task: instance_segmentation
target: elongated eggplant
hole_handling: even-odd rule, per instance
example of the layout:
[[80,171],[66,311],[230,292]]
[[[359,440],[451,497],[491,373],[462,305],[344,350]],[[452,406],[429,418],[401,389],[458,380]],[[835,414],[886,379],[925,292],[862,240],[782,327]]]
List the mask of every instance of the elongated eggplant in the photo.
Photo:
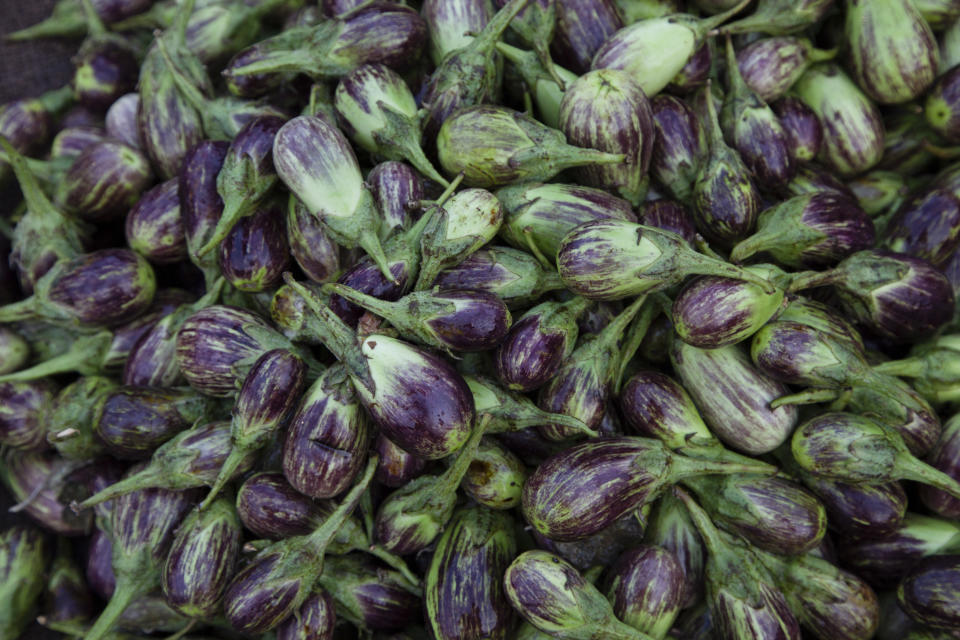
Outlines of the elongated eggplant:
[[506,596],[503,575],[517,551],[512,519],[506,514],[488,510],[482,507],[468,507],[456,513],[438,543],[425,578],[425,612],[431,629],[438,640],[452,640],[507,639],[512,631],[514,613]]
[[314,282],[325,282],[333,279],[340,269],[339,247],[322,225],[304,206],[295,196],[291,195],[287,208],[286,228],[288,245],[292,256],[305,275]]
[[801,31],[820,21],[833,5],[834,0],[802,0],[798,3],[791,0],[759,0],[755,12],[738,20],[719,27],[718,32],[725,34],[736,34],[760,31],[773,35],[785,35]]
[[562,289],[564,285],[555,270],[546,268],[535,258],[525,251],[491,245],[477,251],[458,265],[439,274],[433,285],[442,289],[470,289],[494,293],[512,309],[525,306],[538,299],[546,292]]
[[128,246],[153,262],[160,264],[177,262],[187,257],[187,246],[180,214],[180,202],[178,192],[179,180],[171,179],[146,192],[127,215],[125,227]]
[[344,367],[335,365],[322,374],[305,393],[291,419],[284,444],[282,465],[285,478],[301,493],[316,498],[331,498],[345,491],[362,468],[370,436],[371,427],[369,418],[361,406]]
[[[944,424],[942,433],[928,459],[932,466],[956,479],[960,475],[960,418],[956,414]],[[926,506],[943,517],[955,518],[960,517],[960,501],[947,493],[940,490],[925,486],[920,489],[920,498]]]
[[960,621],[958,610],[960,603],[958,599],[960,579],[960,555],[939,555],[920,560],[904,577],[897,589],[898,601],[905,611],[915,620],[927,626],[939,629],[954,629]]
[[636,206],[645,198],[649,181],[648,174],[655,132],[652,109],[649,101],[640,86],[626,73],[613,69],[596,69],[585,74],[567,87],[560,107],[559,120],[561,129],[570,143],[580,146],[624,155],[623,164],[587,166],[573,171],[581,183],[615,192]]
[[769,452],[778,447],[789,437],[796,423],[798,414],[796,407],[786,405],[772,410],[768,404],[788,392],[786,386],[768,377],[752,365],[747,355],[736,345],[709,350],[699,349],[675,339],[671,352],[671,361],[684,386],[697,405],[704,420],[718,438],[731,448],[753,455]]
[[658,640],[665,637],[681,608],[684,591],[684,581],[683,570],[671,552],[661,547],[642,545],[623,553],[607,571],[605,579],[607,597],[617,617],[636,629]]
[[761,277],[730,264],[699,253],[690,248],[680,236],[672,232],[620,220],[601,220],[580,225],[565,236],[557,255],[558,270],[565,285],[574,292],[587,298],[598,300],[616,300],[664,289],[675,285],[691,274],[715,275],[754,282],[766,292],[773,293],[774,286]]
[[738,67],[746,84],[764,101],[771,102],[783,96],[811,64],[828,60],[836,56],[836,51],[827,51],[816,49],[811,41],[805,38],[783,36],[760,39],[739,50],[736,55]]
[[0,593],[3,597],[4,604],[0,611],[0,632],[5,637],[18,638],[31,621],[34,607],[44,587],[44,571],[47,564],[47,549],[49,544],[41,531],[33,527],[17,525],[5,529],[0,535]]
[[682,202],[688,202],[692,195],[693,187],[702,168],[706,164],[709,148],[707,138],[697,115],[686,102],[674,96],[666,95],[659,95],[652,100],[651,104],[656,132],[651,160],[651,173],[672,196]]
[[409,165],[396,161],[388,161],[377,164],[367,175],[366,180],[373,194],[382,217],[381,232],[388,235],[396,229],[407,229],[414,223],[415,204],[424,199],[424,179]]
[[824,414],[801,425],[792,436],[791,449],[794,458],[801,467],[813,473],[851,482],[882,483],[900,479],[909,479],[938,488],[956,497],[960,497],[960,482],[911,455],[898,432],[865,417],[847,413],[834,412]]
[[368,557],[352,554],[342,556],[332,556],[327,559],[324,570],[318,580],[318,585],[331,594],[336,605],[337,614],[358,628],[373,631],[397,631],[419,621],[423,607],[421,600],[422,592],[418,582],[411,582],[396,571],[385,568]]
[[166,601],[178,611],[191,617],[203,617],[215,614],[226,587],[234,574],[239,556],[242,527],[231,500],[225,496],[215,502],[206,510],[193,510],[179,527],[163,566],[161,584]]
[[671,484],[683,478],[702,474],[764,472],[766,467],[698,460],[672,453],[660,441],[628,436],[579,443],[550,457],[533,472],[524,486],[523,509],[527,521],[537,530],[549,538],[561,541],[578,540],[601,530],[625,514],[650,501]]
[[645,640],[650,637],[618,620],[610,604],[599,590],[589,582],[571,565],[554,554],[540,550],[531,550],[521,554],[509,565],[503,578],[507,597],[519,614],[533,626],[553,637],[583,640],[599,637],[605,637],[620,640]]

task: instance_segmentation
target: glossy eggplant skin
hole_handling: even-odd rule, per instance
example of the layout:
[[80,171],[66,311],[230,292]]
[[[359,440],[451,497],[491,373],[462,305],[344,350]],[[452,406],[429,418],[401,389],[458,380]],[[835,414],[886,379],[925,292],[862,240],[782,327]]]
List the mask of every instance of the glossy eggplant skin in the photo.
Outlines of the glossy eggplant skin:
[[[954,416],[945,423],[940,438],[927,460],[932,466],[956,479],[960,479],[960,417]],[[928,486],[924,486],[919,489],[921,499],[926,506],[943,517],[952,518],[960,518],[960,500],[941,490]]]
[[619,618],[636,629],[658,639],[666,635],[680,610],[684,593],[684,579],[683,570],[671,552],[661,546],[639,545],[622,554],[607,570],[605,578],[606,594]]
[[32,450],[46,448],[46,429],[45,412],[52,402],[56,392],[56,387],[49,378],[26,382],[0,382],[0,444],[17,449]]
[[178,179],[171,179],[147,191],[127,214],[125,226],[127,242],[129,246],[152,262],[159,264],[175,263],[188,257],[187,246],[180,212],[179,183]]
[[249,477],[241,486],[238,492],[236,503],[237,512],[244,527],[259,537],[272,540],[277,540],[293,536],[306,535],[315,529],[322,520],[322,512],[314,501],[293,488],[279,472],[260,472]]
[[576,0],[557,0],[555,33],[551,46],[551,54],[556,63],[576,73],[585,73],[590,69],[593,56],[607,38],[625,25],[613,0],[591,0],[584,2]]
[[515,614],[505,595],[502,576],[516,553],[512,518],[506,513],[475,506],[466,508],[456,513],[438,543],[425,578],[425,610],[433,635],[438,640],[507,640],[512,630]]
[[221,271],[228,282],[240,291],[257,292],[272,289],[281,283],[283,272],[289,269],[290,253],[285,222],[279,207],[269,203],[260,207],[251,215],[240,219],[219,245],[219,262]]
[[336,624],[336,617],[334,600],[327,591],[318,588],[306,599],[297,612],[277,627],[276,632],[276,640],[334,640]]
[[384,567],[367,556],[359,554],[349,554],[341,556],[329,556],[326,560],[324,572],[318,580],[318,585],[331,594],[336,604],[337,614],[358,627],[381,632],[398,631],[418,622],[422,613],[421,588],[411,583],[398,572]]
[[914,566],[901,581],[897,590],[898,600],[901,607],[915,620],[932,628],[955,630],[960,623],[960,555],[939,555],[923,559]]

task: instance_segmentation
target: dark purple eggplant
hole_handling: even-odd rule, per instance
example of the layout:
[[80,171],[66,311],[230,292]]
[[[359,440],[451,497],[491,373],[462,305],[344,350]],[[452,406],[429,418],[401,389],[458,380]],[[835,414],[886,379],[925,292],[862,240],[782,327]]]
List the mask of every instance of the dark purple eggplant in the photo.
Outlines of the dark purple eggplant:
[[[183,490],[212,485],[216,479],[231,450],[230,444],[230,424],[224,421],[201,424],[181,432],[155,450],[149,462],[136,471],[98,491],[77,505],[77,509],[84,509],[140,489],[157,488],[172,490]],[[253,457],[249,457],[235,470],[237,475],[251,468],[254,461]]]
[[370,437],[370,420],[360,404],[344,367],[335,365],[323,373],[305,393],[290,421],[283,450],[283,469],[286,479],[301,493],[316,498],[330,498],[340,494],[348,488],[362,468]]
[[932,486],[960,498],[960,482],[913,456],[898,433],[891,428],[859,415],[835,412],[823,414],[798,427],[792,438],[791,449],[794,458],[801,467],[812,473],[849,482],[884,483],[899,479],[908,479]]
[[429,459],[445,457],[462,446],[468,438],[475,416],[472,394],[460,375],[442,358],[387,336],[372,333],[361,340],[315,295],[291,279],[287,282],[307,301],[309,307],[318,317],[318,328],[325,344],[346,366],[360,401],[379,425],[383,434],[410,453]]
[[516,553],[513,521],[508,515],[478,507],[469,507],[456,513],[438,543],[425,578],[425,612],[434,636],[439,640],[479,640],[484,637],[493,640],[509,638],[512,630],[514,613],[505,594],[502,576]]
[[351,554],[342,556],[332,556],[326,559],[324,570],[318,580],[318,585],[331,594],[336,604],[337,614],[361,629],[376,631],[396,631],[420,621],[423,607],[421,600],[422,590],[417,582],[411,582],[397,571],[386,569],[368,557]]
[[[672,306],[671,312],[674,329],[681,340],[696,347],[710,349],[738,343],[752,336],[781,310],[785,302],[783,290],[778,288],[772,293],[767,293],[752,283],[715,276],[701,276],[690,281],[677,295]],[[772,280],[778,270],[770,265],[753,265],[745,268],[761,277],[766,277]]]
[[22,450],[41,450],[46,448],[46,413],[57,391],[57,387],[51,380],[43,379],[31,382],[0,382],[0,445]]
[[800,626],[783,593],[777,586],[773,575],[766,569],[750,546],[739,538],[723,535],[712,523],[708,515],[689,495],[678,490],[678,494],[688,509],[708,551],[705,573],[707,600],[720,637],[730,639],[748,637],[765,637],[799,640],[801,636]]
[[578,182],[614,192],[636,206],[645,198],[649,180],[648,175],[655,133],[653,114],[649,101],[640,86],[626,73],[611,69],[598,69],[585,74],[567,87],[560,106],[559,123],[569,142],[578,146],[624,155],[623,164],[582,167],[574,171]]
[[[46,93],[36,98],[19,99],[0,106],[0,138],[5,138],[18,153],[32,155],[46,143],[54,132],[54,118],[74,101],[72,87],[66,86]],[[0,162],[0,180],[9,176],[9,168],[6,163]]]
[[769,103],[783,96],[811,64],[832,59],[836,54],[836,50],[825,51],[814,48],[813,43],[807,38],[781,36],[761,39],[751,43],[737,52],[736,57],[739,70],[746,84],[764,101]]
[[112,565],[116,580],[116,586],[109,602],[85,637],[91,640],[100,640],[105,637],[127,607],[160,585],[162,566],[173,539],[175,530],[191,507],[193,495],[189,492],[178,492],[161,489],[145,489],[121,496],[116,500],[110,522],[110,535],[112,542]]
[[921,560],[904,576],[897,589],[898,600],[900,605],[908,615],[918,622],[933,628],[954,630],[960,622],[960,555],[938,555]]
[[137,48],[124,38],[109,31],[92,3],[86,1],[82,3],[86,20],[87,36],[79,50],[72,59],[74,71],[71,83],[76,100],[84,106],[96,111],[104,111],[119,97],[135,89],[139,70]]
[[405,229],[413,225],[412,212],[414,205],[424,199],[423,180],[411,167],[401,162],[393,161],[385,161],[374,166],[366,177],[366,182],[371,190],[382,218],[381,232],[387,234],[396,229]]
[[537,300],[545,293],[564,288],[563,284],[555,270],[546,268],[527,252],[506,247],[490,245],[474,253],[458,265],[440,273],[432,285],[444,289],[462,289],[484,291],[496,294],[511,309],[522,307]]
[[216,255],[207,254],[201,257],[198,251],[208,243],[223,212],[224,203],[217,189],[217,180],[224,163],[229,147],[228,143],[220,141],[203,141],[190,148],[183,159],[181,168],[175,175],[179,176],[178,194],[180,199],[180,208],[190,260],[204,272],[208,288],[219,274]]
[[694,347],[675,339],[670,355],[674,370],[699,409],[704,420],[714,434],[730,448],[752,455],[758,455],[774,450],[788,439],[797,421],[798,412],[795,406],[784,406],[771,409],[770,403],[788,392],[786,385],[766,376],[751,363],[749,357],[736,345],[707,350]]
[[323,572],[324,552],[364,493],[376,468],[375,455],[370,460],[358,483],[351,489],[342,502],[321,525],[307,535],[293,537],[273,543],[262,550],[242,569],[236,574],[225,592],[224,605],[225,615],[231,626],[237,630],[262,632],[275,628],[297,610],[309,596],[316,580]]
[[[704,586],[703,577],[705,558],[704,546],[699,534],[685,506],[676,496],[669,492],[660,498],[650,517],[643,539],[647,545],[656,545],[648,548],[667,550],[680,572],[679,578],[681,581],[679,599],[680,607],[686,608],[702,599]],[[668,581],[661,586],[669,587],[671,582]],[[657,553],[653,557],[658,558],[663,554]],[[674,577],[671,570],[670,577]],[[670,593],[668,589],[665,594]]]
[[94,596],[74,556],[74,547],[68,538],[58,538],[56,555],[50,565],[43,601],[43,618],[50,623],[70,623],[83,624],[88,622],[96,612]]
[[167,389],[144,387],[119,387],[105,394],[101,399],[94,416],[95,432],[113,455],[122,459],[144,459],[149,457],[157,447],[186,429],[209,413],[214,408],[211,400],[188,390],[171,388]]
[[215,615],[226,587],[235,572],[239,557],[242,527],[231,500],[224,496],[205,510],[193,510],[179,526],[162,569],[161,584],[166,601],[177,611],[194,618]]
[[[960,477],[960,418],[956,415],[943,425],[943,431],[938,441],[927,459],[932,466],[956,479]],[[933,511],[942,516],[949,518],[960,518],[960,500],[940,490],[925,486],[920,488],[920,497],[924,504]]]
[[785,187],[784,192],[787,197],[819,192],[828,192],[836,195],[854,198],[852,190],[836,176],[835,172],[829,170],[823,166],[812,162],[798,166],[796,176]]
[[[709,79],[713,63],[713,52],[710,41],[705,38],[683,67],[671,80],[667,87],[671,92],[682,95],[693,92],[703,86]],[[675,13],[671,11],[667,13]]]
[[960,552],[960,527],[955,521],[908,512],[901,523],[894,531],[879,537],[856,537],[839,539],[838,555],[844,565],[878,589],[894,588],[909,570],[924,557]]
[[87,583],[95,594],[103,600],[109,600],[112,596],[116,586],[116,581],[112,566],[112,543],[108,534],[98,526],[94,528],[89,540],[85,570],[85,575]]
[[44,572],[47,565],[49,544],[44,533],[33,527],[20,525],[6,527],[0,534],[0,593],[3,597],[4,607],[3,614],[0,618],[0,632],[4,637],[17,638],[24,632],[32,620],[35,607],[44,587]]
[[394,302],[382,300],[338,284],[331,284],[323,288],[385,319],[404,337],[421,344],[449,352],[456,351],[471,352],[488,350],[502,342],[511,324],[511,315],[504,303],[495,295],[487,292],[454,290],[413,292]]
[[325,230],[321,222],[312,215],[297,198],[291,196],[287,209],[286,230],[290,253],[305,275],[314,282],[327,282],[334,278],[340,270],[339,247]]
[[24,512],[43,527],[59,535],[70,536],[81,536],[89,533],[92,522],[92,513],[75,514],[67,505],[70,499],[63,501],[61,496],[65,488],[71,488],[83,471],[77,462],[64,460],[52,452],[30,452],[11,450],[4,457],[0,466],[0,479],[16,503],[15,510]]
[[257,292],[273,289],[281,282],[283,272],[288,271],[290,259],[290,248],[288,244],[284,218],[277,203],[266,203],[248,216],[242,218],[236,223],[219,245],[219,264],[224,277],[233,287],[241,291]]
[[748,465],[698,460],[673,453],[659,441],[643,438],[622,436],[577,444],[552,456],[538,467],[525,483],[523,497],[523,509],[526,519],[537,531],[554,540],[567,541],[586,537],[604,528],[625,514],[650,501],[671,484],[685,477],[707,474],[764,473],[767,469],[762,465]]
[[771,105],[787,137],[788,142],[787,148],[795,164],[810,162],[819,154],[823,140],[823,128],[815,112],[803,102],[793,96],[787,96],[778,100]]
[[527,392],[537,389],[552,379],[563,363],[573,352],[579,332],[576,320],[592,303],[584,298],[577,297],[565,303],[544,302],[529,310],[514,323],[497,349],[495,364],[498,377],[509,390]]
[[508,186],[498,190],[496,194],[504,208],[504,221],[499,233],[513,247],[541,254],[551,263],[555,262],[558,247],[563,238],[570,230],[583,223],[599,219],[616,218],[633,222],[637,220],[629,202],[599,189],[579,185],[535,182]]
[[276,640],[333,640],[335,636],[336,615],[334,601],[328,592],[322,589],[315,589],[313,593],[306,599],[297,611],[276,628]]
[[656,639],[662,639],[671,628],[681,607],[684,593],[684,580],[683,569],[669,550],[656,546],[640,545],[621,554],[614,564],[606,569],[604,582],[607,596],[617,617],[634,628]]
[[540,550],[530,550],[519,555],[508,566],[503,578],[506,595],[514,609],[527,621],[550,637],[577,638],[615,638],[619,640],[645,640],[649,637],[617,619],[611,605],[599,590],[584,578],[573,566],[554,554]]
[[691,217],[683,205],[675,201],[664,198],[646,202],[641,209],[637,221],[646,226],[651,226],[674,232],[684,238],[690,246],[694,246],[696,239],[696,232]]
[[886,224],[882,245],[889,250],[917,257],[928,261],[941,270],[960,244],[960,181],[956,177],[958,173],[955,166],[936,177],[929,187],[922,189],[904,202]]
[[140,101],[138,93],[128,93],[114,101],[107,111],[105,118],[105,126],[108,136],[122,142],[135,149],[143,149],[137,122]]
[[854,319],[879,334],[895,341],[909,341],[928,335],[953,317],[954,301],[952,288],[946,277],[925,260],[878,249],[860,251],[849,256],[832,269],[822,272],[803,272],[793,275],[789,287],[790,292],[831,284],[846,312]]
[[856,575],[838,568],[828,561],[811,554],[792,555],[759,552],[757,555],[770,572],[798,621],[819,640],[868,640],[874,637],[880,623],[880,608],[877,597],[872,588]]
[[659,95],[652,100],[651,105],[656,131],[651,159],[651,173],[671,196],[682,202],[688,202],[692,194],[693,188],[701,169],[706,166],[709,148],[708,141],[702,126],[696,114],[688,104],[679,98],[668,95]]
[[392,488],[398,488],[420,475],[425,471],[427,464],[426,460],[405,451],[381,434],[377,436],[374,447],[380,458],[376,476],[377,481],[385,486]]
[[691,478],[683,480],[684,485],[693,490],[702,506],[710,515],[714,523],[740,536],[757,548],[772,552],[793,555],[806,553],[819,545],[827,531],[827,515],[824,505],[812,494],[796,483],[781,477],[727,476],[719,479]]
[[126,237],[128,246],[153,262],[159,264],[173,263],[188,258],[187,247],[180,212],[180,201],[178,193],[178,180],[171,179],[146,192],[130,211],[126,218]]
[[608,37],[625,25],[623,19],[613,0],[591,0],[587,2],[577,2],[570,0],[556,0],[556,26],[551,51],[557,63],[577,73],[584,73],[591,68],[590,64],[594,55]]

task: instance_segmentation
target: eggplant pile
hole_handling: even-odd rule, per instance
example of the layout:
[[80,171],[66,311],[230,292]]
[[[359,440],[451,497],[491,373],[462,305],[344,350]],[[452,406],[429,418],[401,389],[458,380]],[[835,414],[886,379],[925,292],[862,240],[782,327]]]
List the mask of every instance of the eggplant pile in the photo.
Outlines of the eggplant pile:
[[73,79],[60,89],[0,106],[0,187],[23,195],[0,204],[0,489],[13,505],[0,530],[0,640],[32,639],[46,633],[87,640],[540,640],[939,640],[960,637],[960,1],[941,0],[58,0],[50,17],[7,38],[75,40]]

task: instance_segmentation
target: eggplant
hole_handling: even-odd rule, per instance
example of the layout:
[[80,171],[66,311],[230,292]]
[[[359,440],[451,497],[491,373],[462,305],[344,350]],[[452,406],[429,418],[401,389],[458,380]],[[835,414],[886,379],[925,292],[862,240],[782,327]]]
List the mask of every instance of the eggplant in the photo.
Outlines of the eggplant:
[[[668,552],[679,570],[680,587],[679,602],[681,608],[687,608],[702,600],[704,585],[703,577],[705,558],[705,552],[702,540],[686,508],[680,499],[669,492],[661,497],[651,515],[643,538],[646,548],[661,550],[651,555],[657,566],[663,555],[662,549]],[[663,585],[656,585],[664,587],[663,596],[672,593],[670,589],[671,583],[667,580]],[[664,571],[667,576],[676,577],[673,571]],[[647,554],[641,554],[640,559],[648,558]],[[626,552],[628,558],[636,557]],[[668,565],[668,561],[662,561],[664,566]],[[641,567],[647,566],[644,562]]]
[[498,52],[511,63],[512,70],[519,75],[532,97],[537,110],[538,120],[550,127],[559,128],[559,110],[565,88],[577,80],[578,76],[571,71],[556,64],[544,66],[535,52],[522,50],[499,41],[496,46]]
[[625,23],[615,3],[610,0],[591,0],[587,2],[577,2],[570,0],[556,0],[556,21],[554,37],[551,47],[553,58],[563,66],[578,74],[586,73],[591,67],[591,61],[597,51],[609,37],[622,28]]
[[503,576],[516,554],[513,523],[509,515],[479,507],[468,507],[455,513],[447,529],[440,538],[425,577],[424,594],[424,608],[429,626],[437,640],[479,640],[483,638],[507,640],[511,635],[515,614],[507,598]]
[[745,83],[764,101],[768,103],[783,97],[811,64],[832,59],[836,54],[836,50],[817,50],[808,38],[781,36],[761,39],[751,43],[737,52],[736,57],[739,70]]
[[381,232],[389,236],[395,229],[404,230],[412,226],[415,221],[415,205],[424,199],[424,179],[412,168],[406,164],[396,161],[386,161],[378,164],[367,174],[366,181],[373,194],[382,218]]
[[920,560],[903,578],[897,588],[898,603],[909,616],[920,623],[936,629],[955,629],[960,619],[958,615],[958,601],[960,574],[960,555],[939,555]]
[[770,402],[787,393],[785,385],[765,375],[752,364],[746,354],[736,345],[709,350],[700,349],[674,339],[671,355],[673,366],[685,388],[697,405],[705,422],[722,442],[733,449],[752,455],[771,452],[788,439],[797,421],[798,412],[795,406],[787,405],[771,409]]
[[96,612],[94,596],[75,558],[73,544],[66,538],[58,538],[55,555],[50,565],[43,598],[43,618],[49,623],[83,624],[88,622]]
[[219,273],[216,257],[208,254],[201,257],[198,251],[207,244],[223,212],[224,203],[217,189],[217,178],[224,164],[229,144],[223,141],[203,141],[190,148],[183,159],[181,168],[177,174],[181,213],[190,261],[204,272],[205,280],[208,287],[215,281]]
[[422,608],[422,590],[417,582],[412,582],[396,571],[384,568],[367,557],[351,554],[349,555],[328,557],[324,570],[317,583],[333,597],[337,614],[358,628],[373,631],[395,631],[420,621]]
[[833,5],[834,0],[802,0],[798,3],[791,0],[759,0],[756,9],[752,14],[717,28],[720,34],[739,34],[760,31],[772,35],[785,35],[802,31],[821,20]]
[[657,640],[664,638],[672,626],[681,607],[684,590],[684,580],[683,569],[669,550],[656,546],[640,545],[620,555],[614,564],[607,569],[604,581],[607,599],[611,602],[615,615],[632,627]]
[[692,196],[694,185],[701,171],[706,165],[709,149],[708,141],[700,121],[693,109],[683,100],[674,96],[664,94],[656,96],[651,103],[656,132],[651,160],[651,173],[671,196],[682,202],[688,202]]
[[704,40],[689,59],[682,69],[671,80],[667,87],[670,91],[681,94],[688,94],[700,88],[708,81],[712,68],[714,56],[710,41]]
[[81,104],[96,111],[104,111],[118,98],[135,88],[139,69],[137,48],[126,39],[110,32],[91,2],[82,3],[86,20],[87,36],[79,50],[72,59],[74,70],[71,82],[76,100]]
[[286,211],[286,224],[287,242],[292,256],[305,275],[314,282],[324,282],[334,279],[340,270],[340,249],[320,221],[315,218],[295,196],[291,194]]
[[7,527],[0,535],[0,593],[3,597],[3,605],[0,609],[0,632],[4,637],[15,638],[19,637],[33,619],[32,613],[44,586],[44,571],[47,564],[47,551],[49,544],[42,532],[34,527],[19,525]]
[[623,515],[652,500],[671,484],[685,477],[705,474],[764,473],[767,469],[762,465],[750,465],[700,460],[673,453],[660,441],[628,436],[623,436],[585,442],[570,447],[550,457],[531,474],[523,488],[523,515],[535,529],[550,539],[564,541],[582,539],[608,526]]
[[284,443],[282,464],[284,475],[294,488],[306,495],[315,498],[331,498],[345,491],[362,468],[371,434],[370,420],[362,408],[344,367],[339,365],[327,369],[307,390],[291,418]]
[[[960,476],[960,455],[958,455],[958,444],[960,444],[960,418],[955,415],[944,424],[942,433],[927,461],[935,468],[947,474],[956,479]],[[954,518],[960,517],[960,501],[943,491],[930,487],[925,486],[920,488],[920,497],[923,503],[930,509],[943,517]]]
[[694,246],[696,242],[696,231],[691,217],[683,205],[673,200],[662,198],[658,200],[646,202],[640,212],[638,220],[642,225],[655,227],[676,233],[686,240],[689,246]]
[[178,193],[179,180],[171,179],[147,191],[127,214],[125,225],[127,243],[129,247],[154,263],[161,264],[173,263],[187,258],[188,254],[184,231],[180,213],[180,201]]
[[655,127],[650,103],[640,86],[626,73],[612,69],[598,69],[586,73],[567,87],[560,106],[559,124],[568,141],[574,145],[624,155],[623,164],[588,166],[573,171],[580,183],[614,192],[636,206],[645,198],[649,181],[648,174],[653,146]]
[[803,102],[792,96],[787,96],[778,100],[771,105],[788,139],[788,150],[796,164],[811,162],[819,155],[823,142],[823,128],[817,114]]
[[595,300],[616,300],[664,289],[673,286],[692,274],[715,275],[756,283],[764,292],[773,293],[775,286],[762,278],[741,268],[697,252],[688,247],[683,239],[673,232],[619,220],[601,220],[580,225],[567,234],[561,244],[557,257],[558,270],[565,285],[576,294]]
[[[47,142],[54,131],[54,118],[61,112],[66,110],[73,102],[73,89],[69,86],[65,86],[45,93],[39,97],[16,100],[0,106],[0,138],[6,139],[17,152],[27,155],[33,155]],[[9,176],[9,167],[0,161],[0,180]]]
[[498,510],[512,509],[520,504],[522,489],[527,474],[525,466],[517,456],[491,438],[483,438],[460,484],[460,488],[471,498],[479,504],[491,509]]
[[0,479],[15,502],[17,511],[23,511],[37,523],[46,529],[63,536],[82,536],[90,531],[93,518],[91,513],[76,514],[69,507],[70,498],[66,494],[69,489],[74,488],[84,471],[77,462],[64,460],[52,452],[23,451],[11,450],[4,456],[0,470]]
[[109,600],[116,588],[116,581],[112,566],[112,543],[108,534],[98,526],[93,528],[92,534],[89,539],[85,569],[85,576],[90,589],[99,597],[104,600]]
[[297,611],[276,628],[276,640],[333,640],[335,631],[336,617],[332,595],[321,589],[316,589],[303,603]]
[[427,25],[430,36],[429,49],[431,59],[435,65],[439,65],[447,55],[468,45],[474,37],[470,34],[478,33],[488,24],[496,9],[492,4],[475,0],[426,0],[420,12]]
[[422,458],[409,453],[395,444],[383,435],[378,435],[375,442],[374,447],[380,458],[376,476],[377,481],[390,488],[398,488],[422,474],[426,468],[428,461]]
[[560,413],[552,413],[538,408],[529,398],[517,393],[513,393],[502,388],[493,380],[484,376],[465,374],[464,378],[473,394],[476,412],[491,418],[486,432],[490,434],[498,434],[551,423],[567,431],[580,432],[590,436],[596,436],[597,432],[589,428],[579,419]]
[[545,267],[527,252],[507,247],[489,245],[472,254],[458,265],[440,273],[432,285],[444,289],[469,289],[494,293],[511,309],[521,308],[538,299],[546,292],[562,289],[564,285],[555,270]]
[[935,177],[930,185],[914,194],[901,205],[887,222],[882,245],[895,252],[908,254],[926,260],[942,271],[960,242],[960,183],[956,167],[949,167]]
[[50,379],[43,379],[32,382],[0,382],[0,444],[6,447],[23,450],[41,450],[46,448],[46,418],[45,413],[57,392],[57,388]]
[[109,137],[119,140],[131,147],[137,149],[143,148],[137,123],[140,99],[138,93],[127,93],[114,101],[108,109],[105,118],[105,128]]

